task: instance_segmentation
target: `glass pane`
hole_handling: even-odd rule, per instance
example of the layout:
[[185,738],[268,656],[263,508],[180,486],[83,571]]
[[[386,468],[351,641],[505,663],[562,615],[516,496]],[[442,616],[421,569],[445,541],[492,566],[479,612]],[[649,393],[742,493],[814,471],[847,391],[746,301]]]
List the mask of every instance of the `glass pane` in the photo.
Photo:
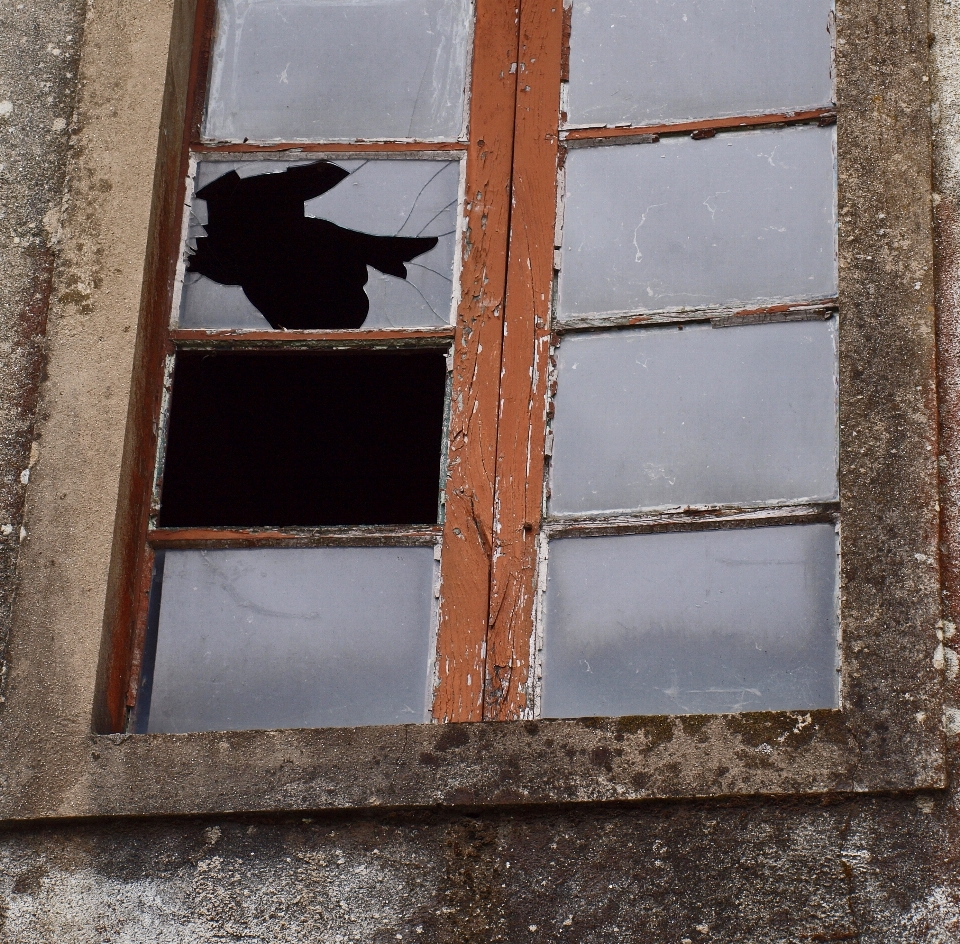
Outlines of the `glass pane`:
[[433,523],[437,521],[447,364],[443,350],[386,352],[226,353],[180,351],[176,360],[159,518],[162,527],[342,526]]
[[614,0],[573,0],[568,116],[571,124],[615,124],[646,125],[717,117],[788,112],[829,105],[832,101],[832,0]]
[[837,292],[835,185],[835,128],[804,127],[721,134],[706,141],[674,136],[655,143],[574,149],[568,152],[559,307],[561,319],[586,313],[652,311],[686,307],[755,306],[828,297]]
[[838,705],[837,542],[833,524],[554,540],[549,544],[547,601],[543,649],[542,716],[547,717],[701,713],[828,708]]
[[676,327],[633,329],[567,336],[559,346],[550,507],[552,513],[634,509],[685,504],[744,503],[783,499],[834,499],[837,494],[837,360],[835,319],[722,328],[701,324]]
[[460,162],[456,160],[406,160],[373,159],[289,163],[277,160],[199,162],[187,234],[187,254],[178,325],[187,328],[367,328],[437,326],[451,323],[454,295],[454,271]]
[[428,673],[432,633],[434,554],[433,548],[364,548],[341,548],[167,551],[165,557],[147,731],[171,732],[410,723],[425,721]]
[[465,85],[470,47],[472,12],[470,0],[217,0],[218,23],[203,134],[207,140],[240,141],[330,141],[415,139],[422,140],[456,140],[464,124]]

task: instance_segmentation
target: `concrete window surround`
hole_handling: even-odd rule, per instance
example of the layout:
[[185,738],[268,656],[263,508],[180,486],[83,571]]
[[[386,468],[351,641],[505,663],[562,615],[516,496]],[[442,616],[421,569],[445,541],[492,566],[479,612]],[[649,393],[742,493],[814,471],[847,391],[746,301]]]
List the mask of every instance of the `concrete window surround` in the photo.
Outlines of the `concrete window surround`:
[[[179,138],[194,5],[184,0],[172,10],[172,38],[165,86],[163,82],[171,9],[145,0],[126,14],[139,18],[141,57],[116,60],[103,29],[86,33],[81,62],[82,106],[98,117],[78,130],[49,335],[49,361],[38,428],[39,456],[31,479],[5,704],[0,721],[0,819],[386,807],[519,805],[675,797],[916,790],[945,786],[942,704],[943,643],[952,626],[941,621],[929,95],[926,4],[837,5],[837,53],[840,256],[842,707],[839,711],[170,735],[99,735],[91,733],[130,379],[144,254],[149,274],[153,263],[150,218],[163,194],[165,141]],[[154,186],[152,143],[159,128],[162,143]],[[91,241],[103,249],[92,259]]]

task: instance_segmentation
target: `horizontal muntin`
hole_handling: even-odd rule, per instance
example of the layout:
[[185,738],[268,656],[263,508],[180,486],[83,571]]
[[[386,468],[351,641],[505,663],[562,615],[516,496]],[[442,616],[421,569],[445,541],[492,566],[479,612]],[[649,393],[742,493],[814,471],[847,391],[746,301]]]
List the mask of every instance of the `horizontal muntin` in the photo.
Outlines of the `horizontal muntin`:
[[670,309],[652,312],[616,312],[583,314],[561,320],[554,317],[551,327],[556,334],[563,334],[579,331],[651,325],[667,325],[694,322],[710,322],[716,327],[722,327],[790,321],[825,320],[837,314],[840,306],[835,297],[808,301],[790,302],[751,308],[719,307]]
[[382,329],[347,329],[292,331],[279,329],[270,330],[231,328],[178,328],[169,330],[169,340],[176,349],[204,349],[233,350],[274,348],[308,350],[429,348],[444,349],[454,340],[455,329],[452,325],[443,327]]
[[152,528],[147,535],[147,543],[155,549],[276,547],[405,547],[434,546],[441,539],[442,525],[377,526],[298,528],[229,528],[225,527],[171,528]]
[[840,512],[840,501],[806,501],[798,500],[760,502],[740,505],[702,505],[668,506],[638,510],[621,510],[605,512],[549,515],[543,519],[542,530],[547,538],[604,536],[609,535],[751,527],[838,521]]
[[376,152],[421,155],[428,157],[436,154],[465,152],[469,147],[468,141],[443,142],[386,140],[379,141],[365,139],[352,141],[308,142],[211,142],[193,141],[190,146],[190,152],[208,159],[217,155],[270,155],[296,153],[336,153],[340,154]]
[[[814,121],[824,124],[833,123],[836,119],[835,105],[801,111],[742,116],[736,116],[652,125],[630,126],[569,126],[562,128],[560,134],[561,142],[569,147],[584,146],[606,139],[635,138],[653,140],[661,135],[692,134],[699,132],[715,132],[768,126],[804,123]],[[631,143],[626,141],[618,141],[615,143]]]

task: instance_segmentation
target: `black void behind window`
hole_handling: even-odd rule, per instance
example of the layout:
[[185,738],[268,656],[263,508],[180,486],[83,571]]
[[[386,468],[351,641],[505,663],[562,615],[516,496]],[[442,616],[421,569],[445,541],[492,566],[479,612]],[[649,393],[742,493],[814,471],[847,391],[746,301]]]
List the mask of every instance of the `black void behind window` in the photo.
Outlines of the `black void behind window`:
[[160,527],[304,527],[435,523],[437,516],[446,375],[445,354],[441,351],[354,353],[215,353],[204,351],[177,354],[159,520]]

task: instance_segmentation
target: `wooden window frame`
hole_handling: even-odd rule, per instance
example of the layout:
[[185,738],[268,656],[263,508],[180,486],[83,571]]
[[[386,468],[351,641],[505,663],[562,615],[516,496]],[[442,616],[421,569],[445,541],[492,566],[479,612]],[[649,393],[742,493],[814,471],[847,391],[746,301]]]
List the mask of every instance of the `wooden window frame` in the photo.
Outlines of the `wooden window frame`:
[[[561,137],[557,116],[568,22],[560,0],[525,0],[517,5],[477,0],[467,173],[466,224],[470,241],[454,343],[454,380],[471,393],[451,416],[450,467],[444,528],[443,597],[449,604],[440,623],[438,649],[457,656],[441,667],[434,720],[502,723],[274,732],[251,731],[189,736],[231,746],[235,756],[213,778],[218,782],[245,769],[230,809],[546,802],[724,794],[923,789],[944,784],[941,675],[935,654],[940,613],[936,453],[937,437],[929,164],[930,138],[925,48],[916,9],[878,32],[871,13],[841,0],[837,12],[837,90],[840,232],[841,599],[843,694],[839,710],[537,722],[528,717],[549,371],[553,243]],[[120,732],[137,671],[136,648],[148,592],[145,541],[162,377],[187,156],[193,146],[212,22],[212,2],[184,0],[173,43],[191,49],[195,22],[200,38],[187,69],[172,56],[163,125],[94,724],[100,732]],[[177,735],[118,739],[104,770],[135,754],[142,776],[177,766]],[[281,744],[325,761],[294,800],[262,785],[280,777],[276,751],[258,751]],[[697,123],[695,127],[607,129],[593,136],[711,132],[724,123]],[[875,225],[879,206],[902,232],[895,258]],[[386,151],[381,142],[354,146],[296,145],[302,152]],[[225,809],[207,787],[190,809]],[[877,94],[870,75],[883,68],[886,93]],[[475,94],[488,84],[511,101],[507,110],[496,95]],[[770,118],[780,122],[828,117],[818,113]],[[495,247],[509,234],[510,255]],[[592,134],[570,131],[568,141]]]

